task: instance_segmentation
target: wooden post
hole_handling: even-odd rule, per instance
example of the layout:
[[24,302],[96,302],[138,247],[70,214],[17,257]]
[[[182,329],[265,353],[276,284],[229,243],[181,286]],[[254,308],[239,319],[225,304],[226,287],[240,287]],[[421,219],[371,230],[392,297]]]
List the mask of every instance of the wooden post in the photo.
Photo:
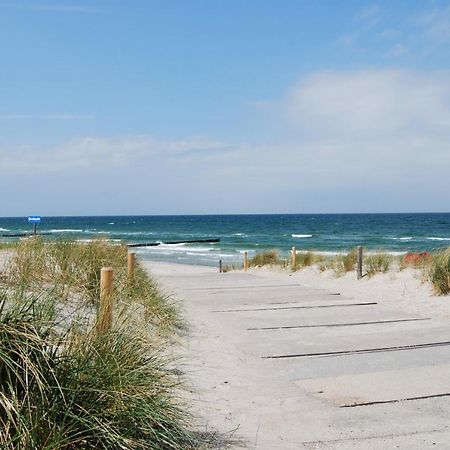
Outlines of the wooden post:
[[244,271],[247,271],[248,269],[248,253],[246,250],[244,253],[244,266],[243,264]]
[[97,320],[96,329],[97,333],[101,333],[110,329],[112,325],[113,307],[112,301],[113,287],[113,269],[110,267],[106,267],[101,269],[100,288],[100,302],[97,315]]
[[222,261],[220,258],[219,263],[219,273],[222,273]]
[[296,247],[292,247],[291,254],[291,269],[294,270],[295,270],[296,266]]
[[135,264],[136,256],[135,258],[135,253],[131,252],[128,252],[128,256],[127,261],[128,265],[127,266],[127,278],[129,283],[132,283],[134,279]]
[[362,272],[363,264],[363,250],[362,246],[358,246],[357,249],[357,278],[358,280],[362,278],[363,276]]

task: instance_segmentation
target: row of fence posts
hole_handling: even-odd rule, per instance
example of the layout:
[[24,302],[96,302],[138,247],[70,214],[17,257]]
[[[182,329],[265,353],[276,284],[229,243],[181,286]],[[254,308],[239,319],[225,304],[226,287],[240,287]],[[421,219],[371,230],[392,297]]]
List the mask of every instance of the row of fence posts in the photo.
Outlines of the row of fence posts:
[[[96,329],[98,333],[103,332],[110,329],[112,325],[113,315],[113,286],[114,272],[112,267],[105,267],[101,269],[100,284],[100,300],[97,318]],[[136,257],[134,252],[128,252],[127,261],[127,281],[130,285],[134,282],[134,277]],[[362,246],[357,246],[357,261],[356,268],[358,281],[363,277],[363,250]],[[296,265],[296,260],[297,254],[296,247],[292,247],[291,252],[291,269],[295,271]],[[243,270],[247,271],[249,267],[248,253],[246,250],[243,255]],[[222,259],[219,262],[219,271],[222,272]]]
[[[100,298],[97,316],[96,329],[97,333],[102,333],[109,330],[111,328],[113,320],[113,293],[114,289],[113,285],[114,277],[114,271],[112,267],[102,267],[100,275]],[[135,253],[129,252],[127,258],[127,283],[132,284],[134,280],[136,258]]]
[[[363,278],[363,247],[358,245],[357,250],[357,260],[356,264],[357,280]],[[291,269],[294,270],[296,269],[297,261],[297,252],[296,247],[292,247],[291,252],[290,265],[291,263]],[[249,267],[248,252],[244,250],[243,255],[243,271],[247,271]],[[219,272],[221,273],[223,272],[222,261],[223,260],[219,260]]]

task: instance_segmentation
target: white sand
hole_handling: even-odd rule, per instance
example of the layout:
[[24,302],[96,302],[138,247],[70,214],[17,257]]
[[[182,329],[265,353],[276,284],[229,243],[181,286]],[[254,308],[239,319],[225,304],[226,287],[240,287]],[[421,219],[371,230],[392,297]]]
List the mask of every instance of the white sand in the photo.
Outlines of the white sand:
[[[191,328],[184,342],[184,369],[192,386],[191,404],[201,419],[200,428],[210,428],[225,432],[236,429],[235,437],[243,438],[249,448],[268,449],[350,449],[402,448],[407,449],[450,448],[448,421],[450,408],[450,350],[450,297],[435,297],[429,284],[421,283],[421,272],[410,269],[357,280],[353,272],[337,279],[333,272],[321,273],[313,267],[293,274],[286,271],[263,269],[220,274],[213,268],[146,262],[145,266],[183,305]],[[265,359],[272,356],[348,351],[343,355]],[[260,329],[298,325],[302,328],[261,330]],[[373,351],[384,347],[398,347],[390,351]],[[341,408],[355,403],[363,406]],[[369,402],[389,402],[365,406]],[[405,347],[419,344],[424,348]],[[413,398],[432,395],[425,399]]]

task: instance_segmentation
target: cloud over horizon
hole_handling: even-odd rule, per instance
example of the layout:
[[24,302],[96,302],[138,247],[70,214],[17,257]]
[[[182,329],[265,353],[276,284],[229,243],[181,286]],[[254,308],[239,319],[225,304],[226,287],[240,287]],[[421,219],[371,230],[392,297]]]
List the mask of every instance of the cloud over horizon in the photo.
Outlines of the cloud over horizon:
[[[373,69],[318,72],[308,74],[296,82],[268,113],[285,131],[281,137],[263,142],[228,142],[210,137],[187,137],[183,139],[157,139],[148,134],[113,137],[88,136],[75,138],[48,148],[34,145],[17,148],[0,147],[0,166],[2,172],[24,176],[28,174],[69,174],[74,177],[107,179],[109,172],[120,170],[127,177],[133,177],[133,173],[147,171],[149,178],[138,179],[142,186],[167,188],[181,198],[187,195],[184,186],[188,186],[192,197],[201,197],[212,186],[224,186],[229,195],[222,198],[223,209],[240,211],[250,198],[257,210],[264,210],[264,196],[283,197],[288,208],[296,198],[304,208],[311,209],[310,197],[328,191],[330,198],[339,199],[340,193],[345,192],[352,206],[364,197],[376,199],[379,191],[393,190],[401,198],[410,197],[414,188],[423,189],[419,196],[434,198],[437,189],[450,188],[446,171],[450,165],[450,71],[415,71],[403,69]],[[385,210],[393,210],[394,206],[387,197]],[[343,200],[337,202],[337,208],[345,209]]]

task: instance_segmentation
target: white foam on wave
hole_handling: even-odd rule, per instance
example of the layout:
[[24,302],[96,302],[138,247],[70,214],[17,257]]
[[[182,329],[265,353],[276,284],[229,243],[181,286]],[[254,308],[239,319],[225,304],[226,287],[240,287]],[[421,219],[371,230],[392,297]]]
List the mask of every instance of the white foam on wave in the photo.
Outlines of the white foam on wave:
[[389,239],[396,240],[405,241],[409,241],[413,239],[413,237],[393,237]]
[[95,231],[95,229],[93,230],[84,230],[85,233],[92,234],[104,235],[105,234],[111,234],[111,232],[105,231]]
[[186,253],[188,252],[196,254],[210,252],[214,251],[215,249],[211,247],[187,247],[187,244],[183,243],[173,244],[166,244],[162,243],[156,246],[141,247],[139,248],[148,252],[157,252],[161,253],[169,250],[173,253]]
[[292,237],[297,238],[310,238],[314,235],[310,234],[291,234]]
[[109,222],[111,223],[107,223],[110,225],[114,225],[114,222]]
[[81,229],[51,229],[50,232],[53,233],[68,233],[79,232],[83,232],[83,230]]
[[159,242],[159,245],[154,248],[172,248],[183,247],[187,244],[183,243],[171,244],[166,244],[160,241],[156,241]]
[[113,233],[114,235],[127,236],[143,236],[152,235],[156,234],[154,232],[146,231],[138,231],[134,232],[130,231],[131,232],[116,231],[110,232],[112,231],[105,231],[102,233]]
[[9,229],[1,228],[0,229],[1,232],[7,231],[11,231]]
[[446,238],[440,237],[428,237],[425,239],[435,241],[450,241],[450,237],[444,237]]
[[243,237],[248,236],[244,233],[234,233],[233,236],[239,236]]

